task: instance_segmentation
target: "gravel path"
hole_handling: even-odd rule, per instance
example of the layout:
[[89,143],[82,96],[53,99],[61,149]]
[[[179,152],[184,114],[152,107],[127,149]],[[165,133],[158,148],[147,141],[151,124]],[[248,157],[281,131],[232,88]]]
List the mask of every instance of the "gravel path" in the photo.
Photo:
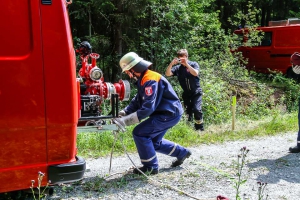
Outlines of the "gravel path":
[[[174,168],[169,168],[173,158],[164,155],[158,154],[160,165],[160,174],[153,176],[149,176],[155,181],[149,181],[143,177],[131,174],[127,170],[133,165],[126,155],[119,157],[113,157],[112,163],[111,176],[108,176],[109,172],[110,157],[95,159],[87,159],[87,171],[85,174],[84,179],[76,184],[55,187],[55,194],[49,199],[72,200],[87,199],[92,200],[96,199],[119,200],[129,200],[133,199],[138,200],[151,199],[162,200],[215,199],[219,195],[223,195],[231,200],[235,199],[236,192],[233,181],[230,178],[220,174],[220,171],[233,176],[238,172],[233,168],[241,148],[245,147],[250,150],[246,158],[247,163],[243,171],[242,176],[247,182],[240,187],[242,199],[258,200],[258,181],[268,183],[263,194],[271,200],[291,200],[300,198],[300,154],[292,154],[288,153],[288,148],[296,143],[296,132],[291,132],[280,135],[241,141],[228,142],[223,144],[209,145],[203,145],[196,147],[191,147],[192,156],[184,162],[182,166]],[[157,183],[157,181],[176,188],[189,194],[190,196],[161,185]],[[139,159],[136,153],[129,155],[136,165],[140,165]]]

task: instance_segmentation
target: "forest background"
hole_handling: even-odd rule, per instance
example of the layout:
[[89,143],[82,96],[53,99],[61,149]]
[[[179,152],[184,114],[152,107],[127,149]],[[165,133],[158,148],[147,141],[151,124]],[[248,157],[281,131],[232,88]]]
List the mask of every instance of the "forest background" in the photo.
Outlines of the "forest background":
[[[162,74],[170,62],[176,55],[177,49],[186,48],[189,52],[189,59],[198,62],[200,66],[200,80],[204,92],[203,101],[204,120],[206,125],[226,123],[232,119],[231,104],[232,95],[237,97],[237,105],[236,116],[241,120],[257,120],[270,116],[274,117],[296,111],[298,107],[299,86],[293,79],[287,79],[280,74],[272,73],[267,75],[259,74],[246,70],[244,66],[245,62],[240,54],[232,54],[230,50],[238,47],[242,43],[234,36],[233,31],[239,27],[249,26],[254,28],[258,26],[267,26],[269,21],[282,20],[299,16],[299,0],[206,0],[76,0],[68,7],[70,16],[71,28],[74,40],[74,45],[78,46],[81,41],[90,41],[93,51],[100,54],[100,59],[96,61],[98,66],[103,70],[105,82],[116,82],[120,79],[128,79],[120,70],[119,61],[122,56],[131,51],[135,52],[145,59],[153,63],[152,69]],[[174,87],[180,97],[181,89],[175,77],[167,78]],[[252,45],[260,41],[260,37],[251,37],[255,39],[244,45]],[[121,107],[127,106],[128,102],[122,102]],[[134,86],[131,94],[135,93]]]

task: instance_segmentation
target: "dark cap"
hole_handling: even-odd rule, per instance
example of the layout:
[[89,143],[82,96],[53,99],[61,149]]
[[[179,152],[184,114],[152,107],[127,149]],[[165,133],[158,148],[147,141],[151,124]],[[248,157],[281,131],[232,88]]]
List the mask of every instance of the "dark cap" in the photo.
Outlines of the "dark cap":
[[291,63],[294,65],[300,65],[300,53],[296,52],[294,52],[291,57]]

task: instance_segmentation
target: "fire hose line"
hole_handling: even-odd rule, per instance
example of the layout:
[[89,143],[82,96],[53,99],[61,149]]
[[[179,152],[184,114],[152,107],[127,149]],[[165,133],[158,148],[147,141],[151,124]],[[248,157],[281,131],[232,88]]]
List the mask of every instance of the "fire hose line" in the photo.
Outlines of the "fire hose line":
[[[124,150],[124,151],[128,158],[136,169],[145,177],[151,182],[149,183],[157,184],[162,187],[166,187],[170,189],[172,189],[183,194],[184,194],[189,197],[198,200],[216,200],[211,198],[209,199],[201,199],[193,196],[179,189],[169,185],[153,179],[149,176],[147,175],[138,168],[129,155],[124,144],[122,136],[120,136],[119,132],[120,128],[124,133],[124,127],[120,127],[120,124],[116,123],[119,129],[119,130],[115,131],[113,131],[114,138],[114,142],[112,148],[110,159],[109,175],[106,179],[116,174],[124,174],[122,173],[118,173],[110,174],[111,171],[112,156],[113,154],[115,144],[118,138],[119,138]],[[114,123],[117,121],[113,120]]]

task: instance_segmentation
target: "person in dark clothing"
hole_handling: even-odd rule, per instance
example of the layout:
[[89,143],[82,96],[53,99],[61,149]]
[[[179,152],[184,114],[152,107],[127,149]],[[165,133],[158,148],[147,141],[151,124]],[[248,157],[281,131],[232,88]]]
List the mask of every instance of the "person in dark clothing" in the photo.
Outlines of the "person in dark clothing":
[[182,97],[184,104],[185,110],[188,117],[188,121],[192,121],[194,116],[194,126],[196,130],[204,131],[203,115],[202,108],[202,96],[203,92],[200,86],[199,69],[199,65],[197,62],[188,60],[188,51],[185,49],[180,49],[177,53],[177,57],[173,59],[166,70],[166,76],[177,76],[179,83],[183,90]]
[[150,174],[157,174],[159,170],[158,159],[156,153],[157,152],[177,158],[172,162],[171,167],[175,167],[181,165],[185,159],[191,156],[191,151],[184,147],[171,141],[167,140],[163,138],[168,130],[179,122],[183,113],[183,109],[180,100],[170,84],[165,77],[160,74],[147,68],[153,64],[140,57],[135,52],[130,52],[123,56],[120,61],[120,66],[125,73],[131,78],[137,78],[137,86],[138,90],[136,95],[131,101],[129,105],[119,112],[120,118],[114,118],[123,127],[139,123],[133,130],[132,134],[143,166],[133,170],[133,174],[141,174],[141,172],[150,172]]
[[[291,57],[292,69],[295,74],[299,75],[300,73],[300,53],[296,52],[294,53],[293,53]],[[297,138],[297,145],[293,147],[290,147],[289,150],[292,153],[299,153],[300,151],[300,99],[299,97],[298,107],[299,105],[298,114],[298,129],[299,127]]]

